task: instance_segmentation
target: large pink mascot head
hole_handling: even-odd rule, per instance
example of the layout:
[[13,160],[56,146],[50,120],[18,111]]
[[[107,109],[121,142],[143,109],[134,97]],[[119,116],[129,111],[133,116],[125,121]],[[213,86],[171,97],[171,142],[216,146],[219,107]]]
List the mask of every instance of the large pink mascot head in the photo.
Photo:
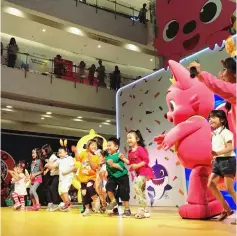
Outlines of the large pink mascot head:
[[156,137],[155,140],[162,149],[167,150],[175,145],[177,155],[181,163],[184,167],[192,169],[189,181],[188,197],[187,200],[188,204],[184,205],[179,208],[179,213],[182,218],[203,219],[211,217],[220,213],[222,209],[220,205],[207,188],[207,183],[208,177],[211,171],[211,162],[213,158],[211,154],[212,149],[211,140],[211,129],[209,124],[206,119],[214,106],[214,94],[203,84],[196,78],[192,79],[188,70],[178,63],[174,61],[169,61],[169,65],[173,75],[175,83],[171,85],[167,92],[166,100],[168,105],[167,119],[175,125],[168,133]]

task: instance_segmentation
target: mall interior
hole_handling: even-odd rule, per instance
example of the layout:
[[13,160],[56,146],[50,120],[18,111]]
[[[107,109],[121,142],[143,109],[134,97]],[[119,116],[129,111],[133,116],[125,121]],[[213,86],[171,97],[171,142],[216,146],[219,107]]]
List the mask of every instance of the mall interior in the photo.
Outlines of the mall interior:
[[[189,118],[200,116],[206,120],[212,110],[227,109],[224,114],[229,123],[233,149],[231,159],[236,164],[235,134],[236,88],[228,91],[222,96],[221,90],[236,84],[236,2],[231,0],[202,0],[196,1],[175,0],[1,0],[1,232],[3,236],[12,235],[59,236],[68,234],[93,235],[143,236],[162,233],[167,235],[184,234],[212,236],[236,236],[236,198],[236,189],[235,172],[229,188],[224,175],[219,175],[225,179],[215,183],[228,207],[223,207],[211,192],[210,177],[214,162],[200,157],[210,145],[208,158],[212,158],[213,146],[211,133],[206,145],[202,135],[189,141],[183,159],[182,154],[182,141],[194,134],[189,133],[185,136],[180,135],[187,126],[178,130],[180,119],[175,119],[171,113],[189,123]],[[229,85],[219,85],[209,90],[198,77],[203,73],[196,68],[192,79],[189,65],[194,62],[213,77],[224,76],[225,58],[230,58],[235,71],[233,74],[235,82],[220,81]],[[128,187],[111,175],[116,171],[121,174],[124,169]],[[128,138],[133,139],[137,146],[145,151],[146,161],[140,153],[131,157],[138,149],[134,149]],[[90,171],[85,176],[94,176],[84,183],[80,176],[84,174],[85,164]],[[144,169],[151,170],[153,177],[149,178],[141,174]],[[210,99],[211,108],[203,116],[202,109],[207,108]],[[25,190],[24,194],[16,193],[20,185]],[[192,80],[184,82],[183,89],[179,77]],[[65,187],[62,183],[67,176],[70,184]],[[184,159],[188,156],[195,159],[187,163]],[[91,144],[95,144],[97,150],[92,153]],[[189,105],[196,112],[189,115]],[[107,189],[115,184],[113,194]],[[203,127],[212,130],[206,121]],[[107,159],[116,154],[118,159]],[[92,163],[98,157],[98,166]],[[199,173],[195,173],[199,167],[204,169]],[[225,108],[227,103],[232,105],[230,109]],[[196,87],[191,91],[189,83]],[[112,155],[112,147],[118,147]],[[199,197],[204,199],[204,203],[200,203]],[[66,164],[69,168],[65,173]],[[51,174],[57,169],[57,174]],[[126,198],[126,191],[130,197]],[[169,136],[171,141],[165,139]],[[176,136],[181,137],[175,141]],[[162,142],[157,141],[161,137]]]

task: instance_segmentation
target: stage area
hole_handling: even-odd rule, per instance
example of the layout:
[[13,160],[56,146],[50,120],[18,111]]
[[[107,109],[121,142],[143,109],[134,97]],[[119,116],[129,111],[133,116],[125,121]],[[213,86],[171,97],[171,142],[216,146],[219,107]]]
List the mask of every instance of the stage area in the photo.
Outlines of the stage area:
[[[232,236],[236,235],[236,227],[230,224],[234,217],[228,219],[223,222],[216,222],[215,219],[207,221],[184,220],[179,217],[177,212],[177,208],[157,207],[151,209],[152,214],[150,219],[144,219],[140,220],[131,218],[111,217],[104,215],[94,215],[85,218],[80,213],[78,208],[71,209],[70,212],[46,212],[44,208],[37,212],[20,212],[14,211],[10,208],[1,208],[1,236],[8,236],[74,236],[122,236],[179,236],[183,235],[198,236]],[[135,213],[135,208],[132,208],[133,212]]]

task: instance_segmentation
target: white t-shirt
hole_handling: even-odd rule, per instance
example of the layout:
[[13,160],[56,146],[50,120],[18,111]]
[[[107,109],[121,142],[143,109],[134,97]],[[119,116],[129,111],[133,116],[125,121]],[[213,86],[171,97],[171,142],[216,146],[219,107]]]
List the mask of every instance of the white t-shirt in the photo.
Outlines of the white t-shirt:
[[66,156],[66,157],[58,159],[55,163],[58,165],[59,169],[59,181],[70,180],[72,180],[73,176],[73,172],[70,173],[65,175],[62,175],[62,173],[67,171],[73,167],[75,165],[74,162],[73,158],[70,156]]
[[[54,154],[52,154],[49,159],[48,162],[48,163],[52,164],[58,160],[60,158],[56,158],[58,157]],[[51,176],[59,175],[59,171],[58,168],[55,168],[51,170],[50,173]]]
[[25,178],[26,178],[24,174],[22,172],[20,175],[19,173],[19,177],[22,178],[16,182],[15,181],[14,192],[15,192],[19,195],[22,196],[27,195],[26,187]]
[[[212,150],[216,152],[223,150],[226,146],[227,142],[230,142],[231,140],[233,147],[234,145],[234,138],[233,133],[229,130],[223,127],[219,127],[219,128],[214,131],[213,130],[212,141]],[[231,151],[231,152],[220,155],[217,155],[221,157],[230,156],[235,156],[235,155],[234,151]]]

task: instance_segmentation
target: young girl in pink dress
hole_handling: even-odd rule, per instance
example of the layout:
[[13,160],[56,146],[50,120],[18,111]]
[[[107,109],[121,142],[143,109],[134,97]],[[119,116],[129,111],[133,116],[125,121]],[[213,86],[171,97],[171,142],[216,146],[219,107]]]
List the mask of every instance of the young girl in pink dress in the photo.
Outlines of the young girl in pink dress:
[[135,217],[137,219],[147,218],[151,216],[150,215],[147,209],[147,201],[145,193],[146,185],[146,181],[154,178],[154,174],[152,169],[149,165],[149,157],[147,149],[145,147],[144,141],[142,136],[139,130],[132,130],[128,133],[127,138],[127,142],[130,148],[129,154],[128,155],[128,159],[127,159],[122,155],[120,155],[120,159],[124,161],[127,165],[130,165],[130,170],[135,172],[136,174],[136,179],[134,183],[134,189],[137,196],[139,202],[139,206],[140,206]]

